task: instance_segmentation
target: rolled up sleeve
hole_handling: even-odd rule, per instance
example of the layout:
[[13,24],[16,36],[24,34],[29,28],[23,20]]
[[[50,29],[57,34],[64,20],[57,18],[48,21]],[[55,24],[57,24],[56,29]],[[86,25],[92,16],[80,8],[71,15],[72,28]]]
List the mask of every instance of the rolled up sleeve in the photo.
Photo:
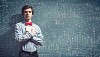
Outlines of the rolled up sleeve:
[[15,39],[20,42],[25,42],[29,40],[30,40],[30,35],[28,34],[23,34],[21,29],[20,25],[16,24],[15,27]]
[[37,45],[38,45],[42,46],[44,43],[44,38],[41,31],[40,27],[38,25],[37,30],[37,31],[36,35],[33,36],[32,41],[33,42]]

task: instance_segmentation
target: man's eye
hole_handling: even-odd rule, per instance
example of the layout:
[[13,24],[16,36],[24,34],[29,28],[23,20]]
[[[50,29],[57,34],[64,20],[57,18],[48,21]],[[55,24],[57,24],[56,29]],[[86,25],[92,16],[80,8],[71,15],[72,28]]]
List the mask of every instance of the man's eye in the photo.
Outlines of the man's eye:
[[24,13],[27,13],[27,11],[24,11]]
[[24,11],[24,13],[32,13],[32,11]]
[[28,12],[31,13],[31,11]]

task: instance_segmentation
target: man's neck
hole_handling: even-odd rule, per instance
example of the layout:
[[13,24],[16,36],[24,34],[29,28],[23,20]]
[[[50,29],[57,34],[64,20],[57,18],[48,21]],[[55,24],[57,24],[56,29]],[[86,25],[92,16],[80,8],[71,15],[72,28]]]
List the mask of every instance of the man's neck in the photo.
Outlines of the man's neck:
[[27,22],[32,22],[31,19],[29,20],[24,20]]

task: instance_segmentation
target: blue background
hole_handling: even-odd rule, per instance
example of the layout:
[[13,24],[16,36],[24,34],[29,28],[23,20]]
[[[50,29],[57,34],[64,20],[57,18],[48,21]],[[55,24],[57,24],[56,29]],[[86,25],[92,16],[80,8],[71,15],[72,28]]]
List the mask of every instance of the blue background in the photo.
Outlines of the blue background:
[[100,55],[100,0],[0,0],[0,57],[18,57],[18,53],[19,49],[18,45],[15,40],[14,37],[14,24],[16,24],[18,22],[23,20],[23,18],[21,14],[21,10],[22,6],[26,5],[27,4],[33,6],[35,12],[33,18],[32,16],[32,21],[40,26],[41,29],[44,37],[45,43],[45,45],[41,47],[38,47],[38,52],[40,57],[99,57]]

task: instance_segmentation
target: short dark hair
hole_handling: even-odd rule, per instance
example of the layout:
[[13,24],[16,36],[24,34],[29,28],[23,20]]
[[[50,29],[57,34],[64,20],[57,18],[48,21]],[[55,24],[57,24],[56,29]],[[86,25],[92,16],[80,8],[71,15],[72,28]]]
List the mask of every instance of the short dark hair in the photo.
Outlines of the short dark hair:
[[32,9],[32,16],[34,13],[34,11],[32,6],[26,5],[22,7],[22,16],[24,14],[24,10],[30,8]]

